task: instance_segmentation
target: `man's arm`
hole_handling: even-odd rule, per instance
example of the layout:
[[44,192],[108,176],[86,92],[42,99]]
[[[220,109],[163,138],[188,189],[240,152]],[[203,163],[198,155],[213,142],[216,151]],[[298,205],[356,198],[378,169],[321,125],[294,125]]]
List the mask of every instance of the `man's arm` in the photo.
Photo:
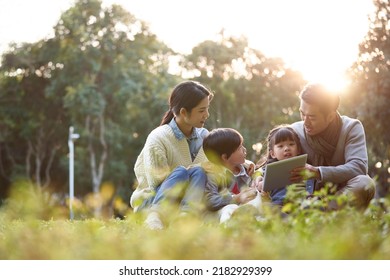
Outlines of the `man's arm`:
[[320,166],[319,169],[321,176],[321,180],[325,182],[341,183],[347,181],[352,178],[358,175],[366,175],[368,171],[368,160],[365,136],[364,128],[360,121],[354,120],[351,126],[347,127],[345,142],[344,152],[343,156],[345,162],[335,166]]

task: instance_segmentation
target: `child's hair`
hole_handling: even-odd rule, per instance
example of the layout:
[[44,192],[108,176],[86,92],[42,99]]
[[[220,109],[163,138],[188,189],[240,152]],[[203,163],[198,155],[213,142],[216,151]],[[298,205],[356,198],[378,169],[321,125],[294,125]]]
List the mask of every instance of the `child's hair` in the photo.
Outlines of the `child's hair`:
[[241,134],[237,130],[230,128],[216,128],[211,131],[203,140],[203,149],[209,161],[213,163],[219,164],[222,155],[224,154],[228,157],[238,149],[243,142],[243,138]]
[[270,151],[272,150],[275,145],[283,141],[290,140],[295,142],[297,146],[298,150],[298,155],[302,153],[303,151],[300,140],[298,135],[291,126],[286,124],[282,124],[277,126],[270,130],[270,131],[267,137],[267,153],[265,157],[264,157],[258,162],[257,166],[262,166],[267,163],[274,161],[274,160],[271,155]]
[[175,86],[170,96],[169,101],[169,109],[164,115],[161,121],[160,126],[166,124],[170,122],[174,116],[179,114],[181,108],[186,109],[190,113],[192,109],[198,105],[204,98],[208,96],[210,100],[213,98],[213,93],[208,89],[204,86],[198,82],[194,81],[184,81]]

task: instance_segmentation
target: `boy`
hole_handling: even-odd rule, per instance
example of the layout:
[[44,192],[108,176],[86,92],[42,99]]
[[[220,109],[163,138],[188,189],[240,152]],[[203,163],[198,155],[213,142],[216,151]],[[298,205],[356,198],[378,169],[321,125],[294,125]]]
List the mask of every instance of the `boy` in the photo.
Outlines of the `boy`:
[[210,162],[202,164],[207,176],[207,182],[205,192],[205,199],[208,210],[218,213],[218,216],[221,223],[227,221],[235,210],[242,204],[250,203],[258,209],[261,203],[260,194],[255,188],[249,188],[251,178],[244,166],[246,159],[246,149],[243,145],[243,138],[239,132],[230,128],[219,128],[211,131],[206,137],[203,142],[203,149],[209,161]]

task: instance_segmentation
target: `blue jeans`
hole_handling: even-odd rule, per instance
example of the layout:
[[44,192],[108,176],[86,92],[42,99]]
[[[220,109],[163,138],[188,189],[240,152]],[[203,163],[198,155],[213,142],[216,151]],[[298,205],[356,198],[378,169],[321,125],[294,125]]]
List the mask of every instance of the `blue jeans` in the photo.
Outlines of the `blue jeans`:
[[[287,192],[286,186],[282,188],[276,189],[271,191],[270,193],[271,199],[273,204],[278,205],[283,205]],[[314,191],[314,183],[315,183],[314,179],[310,179],[306,181],[306,190],[310,196]]]
[[145,201],[141,207],[142,208],[150,207],[157,210],[164,201],[168,201],[171,203],[175,203],[179,202],[181,211],[195,211],[203,206],[203,200],[207,177],[203,169],[198,166],[187,169],[183,166],[179,166],[171,172],[165,180],[157,187],[155,196]]

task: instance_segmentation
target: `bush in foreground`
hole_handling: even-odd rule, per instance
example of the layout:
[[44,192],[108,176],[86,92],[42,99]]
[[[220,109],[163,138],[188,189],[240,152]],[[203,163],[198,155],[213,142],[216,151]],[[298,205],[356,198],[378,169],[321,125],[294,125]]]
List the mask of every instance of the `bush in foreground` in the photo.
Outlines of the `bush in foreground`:
[[324,211],[318,202],[297,199],[297,203],[288,205],[289,214],[283,217],[276,211],[264,210],[263,219],[257,220],[250,215],[243,213],[236,215],[224,226],[212,221],[207,221],[194,217],[174,217],[167,229],[160,231],[151,231],[143,226],[144,215],[128,211],[123,219],[107,218],[80,218],[70,221],[66,207],[55,204],[50,196],[39,193],[33,194],[19,190],[20,195],[10,198],[0,209],[0,259],[32,260],[49,259],[95,260],[106,259],[136,259],[140,260],[155,259],[195,260],[266,259],[286,260],[293,259],[303,260],[310,259],[362,259],[366,260],[377,259],[388,259],[390,255],[390,202],[389,198],[373,201],[365,211],[358,211],[347,206],[337,211]]

